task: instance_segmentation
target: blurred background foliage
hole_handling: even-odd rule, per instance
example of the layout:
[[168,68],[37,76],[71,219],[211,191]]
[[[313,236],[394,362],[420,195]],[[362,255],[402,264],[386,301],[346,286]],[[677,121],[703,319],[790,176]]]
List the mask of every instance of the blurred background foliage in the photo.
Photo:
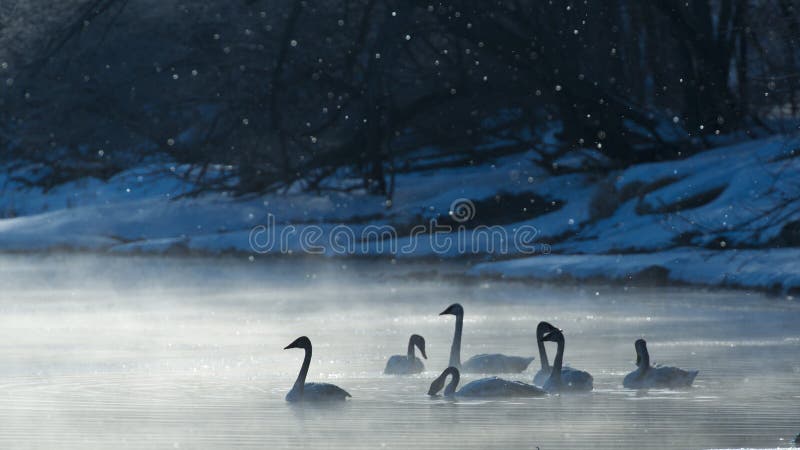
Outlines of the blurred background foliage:
[[[517,152],[535,151],[537,163],[553,173],[571,170],[606,172],[636,163],[683,157],[722,143],[793,130],[798,111],[798,3],[791,0],[604,0],[600,1],[476,0],[430,1],[402,0],[200,0],[168,2],[155,0],[6,0],[0,3],[0,164],[20,183],[47,188],[87,175],[105,179],[130,167],[157,161],[179,166],[176,176],[190,178],[199,192],[222,189],[239,195],[285,190],[362,190],[392,198],[395,174],[447,166],[468,165]],[[585,155],[579,167],[562,168],[556,161],[575,151]]]

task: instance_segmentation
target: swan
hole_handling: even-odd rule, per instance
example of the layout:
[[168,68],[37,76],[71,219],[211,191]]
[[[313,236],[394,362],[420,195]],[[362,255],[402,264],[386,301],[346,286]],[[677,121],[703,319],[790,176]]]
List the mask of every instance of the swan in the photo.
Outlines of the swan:
[[[549,341],[556,342],[558,346],[555,360],[549,376],[543,386],[544,389],[550,393],[561,392],[591,391],[593,388],[593,378],[588,372],[572,369],[565,371],[562,365],[565,343],[564,335],[562,331],[545,322],[549,327],[547,334],[542,337],[542,341]],[[543,343],[539,349],[543,350]]]
[[[541,386],[549,379],[552,371],[552,366],[550,366],[543,339],[544,335],[553,330],[558,330],[552,324],[543,321],[538,324],[537,329],[537,344],[539,352],[541,367],[534,377],[534,384]],[[580,385],[584,386],[589,385],[584,389],[591,390],[593,385],[593,377],[587,372],[566,366],[562,366],[561,377],[564,382],[574,386]]]
[[414,355],[414,350],[415,346],[419,349],[423,358],[427,359],[425,348],[425,341],[423,337],[416,334],[412,334],[409,340],[407,350],[407,355],[394,355],[389,358],[385,367],[384,374],[389,374],[398,375],[419,373],[424,371],[424,365],[421,360]]
[[510,381],[495,377],[485,378],[473,381],[463,386],[460,390],[456,391],[460,378],[459,370],[455,367],[451,366],[444,370],[441,375],[434,380],[429,388],[428,395],[435,396],[441,391],[448,375],[451,375],[451,381],[444,389],[444,397],[451,397],[456,396],[465,397],[539,397],[544,396],[548,393],[538,387],[517,381]]
[[623,381],[623,387],[632,389],[655,388],[675,388],[690,387],[698,373],[698,370],[688,371],[675,367],[655,366],[651,366],[645,339],[638,339],[635,343],[635,347],[637,355],[636,363],[638,368],[626,376]]
[[455,331],[450,354],[449,366],[454,367],[466,373],[518,373],[524,371],[535,357],[528,357],[508,356],[500,354],[482,354],[474,356],[461,365],[460,353],[464,311],[462,306],[455,302],[439,315],[456,315],[456,320]]
[[305,336],[301,336],[283,349],[301,348],[305,350],[305,356],[298,376],[292,388],[287,394],[285,398],[287,402],[299,402],[340,401],[344,401],[348,397],[352,397],[349,393],[335,385],[326,383],[305,383],[312,355],[312,347],[310,339]]

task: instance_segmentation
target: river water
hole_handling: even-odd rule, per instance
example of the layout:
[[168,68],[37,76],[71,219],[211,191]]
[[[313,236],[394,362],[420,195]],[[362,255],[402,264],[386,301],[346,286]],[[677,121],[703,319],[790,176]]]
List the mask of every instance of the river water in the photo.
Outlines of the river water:
[[[800,301],[737,291],[710,291],[694,288],[641,288],[534,285],[489,280],[462,281],[445,275],[453,268],[434,264],[395,265],[385,262],[250,261],[243,259],[60,256],[0,256],[0,448],[386,448],[692,448],[789,447],[800,428]],[[426,397],[428,384],[446,366],[455,319],[437,314],[455,300],[465,305],[463,358],[486,351],[537,357],[526,373],[503,377],[530,382],[539,364],[535,340],[536,322],[548,319],[566,333],[566,363],[594,374],[594,393],[513,400],[453,401]],[[646,337],[653,362],[701,370],[692,390],[632,392],[621,387],[622,377],[634,368],[634,339]],[[336,383],[353,395],[345,404],[295,406],[284,402],[302,361],[302,350],[282,350],[299,335],[309,335],[315,348],[308,380]],[[381,374],[388,356],[404,353],[410,333],[427,338],[426,373],[408,378]]]

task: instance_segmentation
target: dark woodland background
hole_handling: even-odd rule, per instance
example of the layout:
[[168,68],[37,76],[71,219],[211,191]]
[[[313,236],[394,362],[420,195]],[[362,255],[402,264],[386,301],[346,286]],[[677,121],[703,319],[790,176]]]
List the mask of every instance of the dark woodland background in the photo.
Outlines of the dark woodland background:
[[[176,163],[199,191],[222,190],[237,194],[260,193],[297,187],[314,191],[359,189],[391,198],[395,173],[474,163],[534,148],[537,162],[549,171],[609,171],[636,163],[684,157],[716,145],[795,130],[799,104],[800,16],[796,0],[705,0],[499,1],[331,0],[308,1],[208,0],[169,2],[151,0],[5,0],[0,3],[0,164],[18,182],[47,189],[86,175],[104,179],[133,166],[162,161]],[[571,151],[591,155],[578,167],[563,168],[554,162]]]

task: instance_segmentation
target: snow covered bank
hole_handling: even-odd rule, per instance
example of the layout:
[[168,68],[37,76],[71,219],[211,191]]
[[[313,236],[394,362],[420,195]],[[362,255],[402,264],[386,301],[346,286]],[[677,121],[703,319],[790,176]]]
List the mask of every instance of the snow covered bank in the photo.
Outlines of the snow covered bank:
[[468,274],[475,276],[491,276],[509,279],[565,280],[578,280],[583,281],[605,279],[620,282],[640,280],[651,282],[671,282],[735,288],[751,288],[783,293],[800,292],[800,251],[795,249],[757,250],[732,250],[726,251],[691,248],[680,248],[666,251],[640,254],[615,254],[549,255],[496,262],[481,263],[469,270]]
[[[681,160],[639,165],[607,175],[563,171],[553,175],[535,164],[536,152],[532,151],[466,167],[397,175],[393,202],[360,191],[314,194],[298,191],[237,199],[223,193],[210,193],[194,197],[182,196],[195,188],[177,178],[173,167],[151,165],[119,174],[106,182],[90,179],[66,184],[48,192],[23,188],[0,173],[0,251],[83,250],[122,253],[198,252],[207,254],[238,253],[251,255],[307,252],[331,256],[392,256],[406,258],[467,257],[487,262],[474,268],[469,274],[550,279],[559,277],[624,279],[642,274],[679,282],[790,291],[800,286],[798,279],[800,247],[800,140],[780,136],[716,149]],[[255,249],[252,231],[266,226],[272,231],[291,232],[286,245]],[[437,222],[451,227],[435,237],[474,243],[466,251],[455,244],[444,248],[429,237],[430,225]],[[344,226],[355,235],[356,245],[339,247],[337,232]],[[450,215],[458,201],[468,206],[465,219]],[[301,234],[311,230],[316,237],[310,252]],[[522,245],[508,245],[522,231],[531,231]],[[421,225],[429,227],[425,233],[414,237],[414,228]],[[479,229],[479,223],[493,226],[489,231]],[[387,227],[392,243],[385,243]]]

